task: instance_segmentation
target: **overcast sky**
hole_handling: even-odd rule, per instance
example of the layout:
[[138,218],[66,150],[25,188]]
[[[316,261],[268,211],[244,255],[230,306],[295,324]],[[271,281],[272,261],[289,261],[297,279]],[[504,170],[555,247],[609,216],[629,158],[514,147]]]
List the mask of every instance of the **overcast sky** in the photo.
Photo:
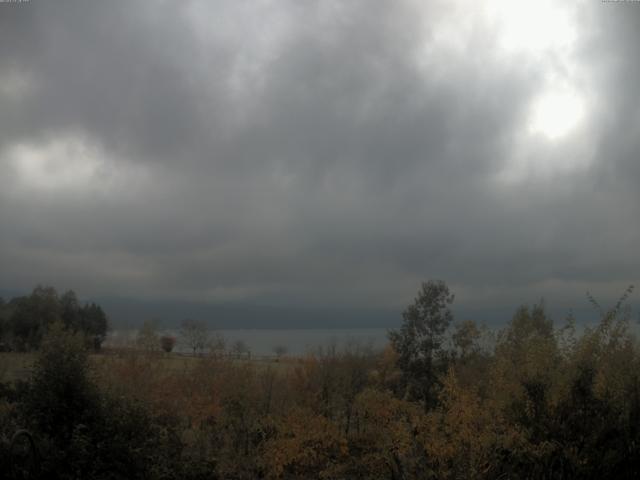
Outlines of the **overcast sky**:
[[600,299],[615,298],[640,276],[640,2],[475,0],[225,1],[35,1],[0,4],[0,290],[29,290],[39,282],[76,290],[83,297],[118,297],[270,305],[374,307],[391,308],[409,303],[422,280],[437,278],[447,281],[464,305],[508,306],[544,297],[559,304],[583,303],[586,289]]

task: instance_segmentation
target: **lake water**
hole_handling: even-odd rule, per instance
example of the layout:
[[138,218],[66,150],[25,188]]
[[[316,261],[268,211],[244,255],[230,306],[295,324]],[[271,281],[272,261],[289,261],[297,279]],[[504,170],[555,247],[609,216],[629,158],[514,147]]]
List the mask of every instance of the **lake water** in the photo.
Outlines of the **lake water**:
[[[339,350],[350,344],[369,346],[375,349],[383,349],[387,342],[387,329],[381,328],[362,328],[358,329],[221,329],[210,333],[214,335],[221,335],[229,349],[239,339],[248,347],[253,355],[273,355],[275,346],[284,346],[290,355],[303,355],[309,352],[335,345]],[[134,341],[137,334],[137,330],[116,330],[109,333],[104,346],[124,346]],[[180,336],[178,331],[158,331],[159,336],[167,334],[174,336],[178,339],[177,351],[187,351],[186,346],[180,344]]]

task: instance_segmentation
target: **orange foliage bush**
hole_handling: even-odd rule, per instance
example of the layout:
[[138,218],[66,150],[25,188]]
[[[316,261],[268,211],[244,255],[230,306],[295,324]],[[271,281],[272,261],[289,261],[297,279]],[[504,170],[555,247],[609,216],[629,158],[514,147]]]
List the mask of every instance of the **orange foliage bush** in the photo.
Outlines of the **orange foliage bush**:
[[335,478],[344,462],[348,452],[346,440],[334,423],[319,415],[304,409],[296,409],[275,422],[276,428],[274,436],[265,442],[261,454],[262,463],[268,478]]

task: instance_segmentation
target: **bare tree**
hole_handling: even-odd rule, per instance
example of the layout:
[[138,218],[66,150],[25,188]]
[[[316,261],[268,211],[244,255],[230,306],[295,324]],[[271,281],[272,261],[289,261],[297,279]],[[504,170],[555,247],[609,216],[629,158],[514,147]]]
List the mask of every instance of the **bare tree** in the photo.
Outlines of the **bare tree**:
[[181,322],[180,334],[183,342],[192,352],[195,356],[198,352],[202,353],[209,343],[209,333],[206,324],[200,321],[190,319],[186,319]]
[[209,349],[211,354],[215,356],[219,356],[223,355],[226,349],[226,340],[219,332],[215,332],[210,336],[209,345]]
[[273,347],[273,351],[276,355],[279,358],[287,354],[288,352],[288,350],[286,346],[282,345],[277,345]]
[[248,347],[245,343],[245,342],[241,340],[237,340],[233,345],[231,350],[234,355],[239,359],[244,355],[250,356],[250,351]]
[[159,338],[157,333],[156,320],[145,320],[142,326],[138,331],[136,338],[136,343],[138,347],[144,350],[149,352],[157,350],[159,346]]

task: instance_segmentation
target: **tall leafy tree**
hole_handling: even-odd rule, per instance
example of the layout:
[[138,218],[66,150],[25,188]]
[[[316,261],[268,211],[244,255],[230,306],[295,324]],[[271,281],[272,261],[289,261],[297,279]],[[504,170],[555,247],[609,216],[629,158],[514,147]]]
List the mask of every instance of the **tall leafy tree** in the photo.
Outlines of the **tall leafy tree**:
[[61,313],[61,318],[66,328],[75,332],[81,328],[80,323],[80,304],[76,294],[73,290],[69,290],[60,297]]
[[86,336],[90,344],[96,349],[100,348],[106,337],[109,326],[107,316],[102,307],[92,302],[81,307],[79,311],[80,325],[80,329]]
[[467,320],[455,325],[455,329],[452,335],[452,340],[453,344],[456,348],[461,359],[464,359],[473,352],[478,350],[478,342],[481,336],[481,332],[474,321],[470,320]]
[[71,438],[74,427],[78,424],[87,421],[89,416],[95,413],[97,398],[97,392],[90,380],[88,359],[82,335],[65,329],[61,322],[57,320],[43,337],[34,369],[33,377],[23,407],[25,417],[31,420],[38,431],[42,432],[63,442],[68,442]]
[[444,335],[453,319],[453,315],[449,307],[455,298],[444,281],[432,280],[427,282],[423,282],[413,303],[407,307],[403,313],[403,323],[399,331],[389,331],[389,339],[398,356],[398,365],[403,375],[404,386],[409,397],[422,401],[427,409],[434,404],[436,396],[435,388],[437,384],[438,374],[443,371],[445,354],[443,347]]
[[12,305],[14,309],[10,322],[13,335],[18,344],[18,347],[22,349],[32,349],[38,347],[49,326],[55,322],[61,319],[62,310],[59,298],[56,290],[52,287],[37,286],[30,295],[12,299]]

